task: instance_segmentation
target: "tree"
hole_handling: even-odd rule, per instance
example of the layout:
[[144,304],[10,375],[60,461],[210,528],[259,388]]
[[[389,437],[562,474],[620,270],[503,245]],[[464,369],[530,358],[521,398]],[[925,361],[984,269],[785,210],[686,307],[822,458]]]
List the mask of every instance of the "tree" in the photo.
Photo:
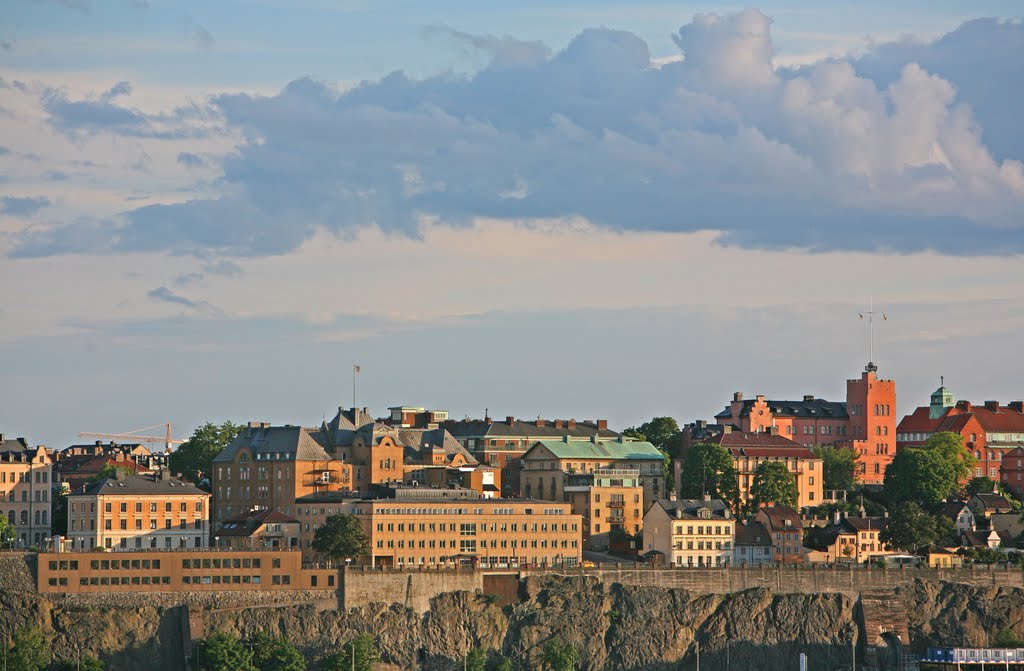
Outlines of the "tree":
[[464,667],[465,671],[486,671],[487,659],[488,658],[487,651],[478,647],[474,647],[466,655]]
[[967,484],[965,493],[969,496],[973,496],[977,494],[995,493],[997,485],[993,480],[985,476],[973,477]]
[[1001,629],[992,637],[990,646],[994,648],[1017,648],[1024,647],[1024,640],[1020,639],[1011,629]]
[[264,632],[260,632],[248,641],[252,654],[252,662],[254,667],[260,671],[306,671],[306,661],[295,645],[283,637],[272,637]]
[[312,546],[314,550],[331,558],[336,561],[340,561],[367,554],[370,549],[370,542],[359,518],[351,514],[336,514],[328,516],[324,524],[316,530]]
[[771,503],[778,506],[796,507],[799,499],[799,491],[794,474],[790,472],[785,463],[777,461],[763,461],[755,469],[753,482],[750,489],[751,499],[756,508]]
[[829,446],[822,445],[812,448],[812,452],[823,460],[822,487],[827,490],[840,490],[851,491],[856,485],[857,455],[852,448],[845,446]]
[[512,661],[510,658],[504,657],[498,660],[494,665],[492,671],[513,671],[514,666]]
[[360,634],[343,646],[340,652],[321,661],[321,668],[325,671],[371,671],[373,665],[380,661],[379,653],[373,638],[368,634]]
[[243,427],[226,420],[219,426],[212,423],[207,423],[196,429],[188,441],[180,446],[170,455],[169,466],[173,472],[182,474],[188,480],[198,483],[205,478],[209,478],[212,471],[212,461],[237,435]]
[[67,494],[60,490],[56,490],[53,496],[51,514],[51,529],[52,535],[59,535],[63,537],[67,535],[68,507]]
[[6,515],[0,514],[0,548],[11,543],[15,536],[15,532]]
[[907,501],[900,504],[895,510],[886,528],[880,532],[879,537],[883,542],[894,548],[911,552],[916,552],[919,548],[936,543],[939,538],[940,531],[935,518],[924,511],[916,502]]
[[657,417],[636,427],[631,427],[623,430],[624,435],[649,442],[662,452],[668,454],[674,454],[680,434],[680,429],[676,420],[670,417]]
[[730,452],[721,446],[707,443],[698,443],[691,446],[684,459],[680,471],[680,487],[679,496],[683,498],[700,498],[706,493],[716,499],[721,499],[731,504],[735,504],[739,497],[737,472]]
[[235,671],[250,668],[251,656],[249,651],[238,638],[230,634],[222,632],[216,632],[201,642],[198,654],[199,667],[200,671]]
[[884,478],[884,490],[889,501],[894,504],[906,501],[914,501],[927,508],[935,507],[960,490],[960,486],[970,473],[976,461],[972,455],[962,448],[963,440],[960,435],[948,432],[942,432],[932,435],[923,447],[909,447],[898,451],[886,470]]
[[562,643],[559,639],[550,639],[544,645],[542,649],[541,660],[544,668],[548,671],[574,671],[576,665],[579,660],[579,654],[575,645]]
[[131,475],[137,472],[137,466],[118,465],[107,463],[94,475],[88,481],[95,482],[108,478],[116,478],[119,472],[126,475]]
[[104,662],[95,656],[84,656],[80,658],[70,659],[64,661],[55,667],[51,667],[51,671],[106,671],[106,666]]
[[50,661],[49,643],[37,627],[25,626],[15,632],[10,649],[6,650],[3,658],[8,671],[41,671]]

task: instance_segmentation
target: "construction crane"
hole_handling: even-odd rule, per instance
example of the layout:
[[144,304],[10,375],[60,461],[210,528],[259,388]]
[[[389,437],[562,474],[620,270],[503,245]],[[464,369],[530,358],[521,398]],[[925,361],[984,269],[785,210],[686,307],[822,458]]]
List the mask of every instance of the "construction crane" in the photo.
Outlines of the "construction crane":
[[[164,443],[165,447],[168,451],[175,445],[182,444],[188,440],[172,439],[172,430],[170,422],[159,424],[124,433],[102,433],[84,432],[78,433],[79,437],[88,438],[95,438],[115,440],[121,442],[127,442],[132,441],[140,443]],[[139,435],[143,432],[160,427],[166,427],[166,436],[164,437],[145,435]]]

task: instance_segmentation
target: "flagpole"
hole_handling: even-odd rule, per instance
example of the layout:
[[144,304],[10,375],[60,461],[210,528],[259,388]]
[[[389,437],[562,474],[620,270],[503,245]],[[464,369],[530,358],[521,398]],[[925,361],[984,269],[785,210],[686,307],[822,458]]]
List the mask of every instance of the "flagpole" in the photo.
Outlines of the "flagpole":
[[359,366],[354,364],[353,367],[352,377],[353,383],[353,409],[357,408],[356,399],[356,376],[359,370]]

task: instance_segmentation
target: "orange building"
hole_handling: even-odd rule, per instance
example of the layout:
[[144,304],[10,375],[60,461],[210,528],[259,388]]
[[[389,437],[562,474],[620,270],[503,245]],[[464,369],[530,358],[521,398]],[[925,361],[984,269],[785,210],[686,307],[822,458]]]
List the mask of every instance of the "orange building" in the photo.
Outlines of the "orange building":
[[189,482],[172,478],[166,469],[158,473],[149,475],[128,475],[121,471],[111,478],[105,478],[89,485],[81,492],[68,495],[68,538],[72,550],[92,550],[96,548],[119,550],[207,548],[209,544],[209,494]]
[[635,468],[596,468],[590,472],[568,474],[563,489],[563,495],[570,504],[573,513],[581,516],[584,547],[597,551],[608,551],[618,532],[634,536],[640,534],[643,528],[644,502],[640,470]]
[[52,466],[51,455],[45,447],[30,448],[25,438],[8,439],[0,433],[0,514],[4,515],[13,528],[15,545],[22,547],[43,545],[50,536]]
[[849,446],[858,454],[860,482],[867,484],[882,484],[886,465],[891,462],[896,450],[896,381],[877,378],[877,366],[869,362],[859,379],[847,380],[847,397],[845,402],[829,401],[805,395],[802,401],[768,400],[761,395],[745,400],[742,393],[737,392],[729,405],[715,417],[717,422],[745,432],[762,432],[776,426],[779,434],[807,447],[819,445]]

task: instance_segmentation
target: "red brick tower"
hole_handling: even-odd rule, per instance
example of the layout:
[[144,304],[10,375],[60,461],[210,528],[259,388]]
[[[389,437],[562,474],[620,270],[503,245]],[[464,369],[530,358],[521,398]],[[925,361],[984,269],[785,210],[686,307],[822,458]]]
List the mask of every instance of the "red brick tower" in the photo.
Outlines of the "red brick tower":
[[886,466],[891,462],[896,450],[896,384],[894,380],[886,380],[877,378],[877,366],[870,361],[859,379],[847,380],[847,408],[850,419],[851,446],[859,456],[859,480],[865,484],[882,484]]

